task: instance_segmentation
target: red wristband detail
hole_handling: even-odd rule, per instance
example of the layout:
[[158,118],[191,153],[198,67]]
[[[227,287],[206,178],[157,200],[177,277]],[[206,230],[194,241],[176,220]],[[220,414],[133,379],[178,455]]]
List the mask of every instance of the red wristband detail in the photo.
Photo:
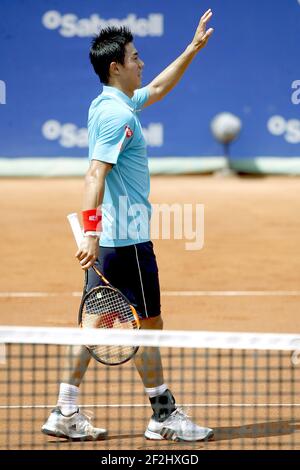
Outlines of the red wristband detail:
[[83,226],[84,232],[91,231],[100,232],[102,227],[101,228],[101,224],[102,216],[100,210],[96,209],[92,209],[90,210],[82,211]]

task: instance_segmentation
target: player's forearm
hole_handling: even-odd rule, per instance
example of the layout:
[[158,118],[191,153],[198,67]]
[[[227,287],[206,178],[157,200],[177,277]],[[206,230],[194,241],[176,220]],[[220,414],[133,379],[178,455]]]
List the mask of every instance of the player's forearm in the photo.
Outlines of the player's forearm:
[[190,44],[182,54],[164,70],[150,83],[150,87],[153,87],[160,99],[162,98],[173,89],[180,80],[184,74],[190,64],[199,51],[191,44]]
[[104,194],[105,184],[105,180],[106,176],[111,169],[111,165],[103,163],[99,161],[93,160],[87,173],[85,177],[84,191],[83,202],[83,210],[95,209],[99,207],[102,203]]
[[87,174],[85,178],[85,183],[82,209],[84,210],[95,209],[99,207],[102,203],[104,194],[104,182],[98,179],[95,175],[91,175]]
[[205,47],[209,39],[213,32],[213,28],[206,30],[207,24],[210,20],[212,16],[212,12],[209,8],[201,18],[193,39],[189,45],[183,53],[160,74],[149,84],[150,92],[150,96],[147,105],[152,104],[156,101],[164,97],[167,93],[173,89],[175,85],[179,82],[189,65],[200,50]]

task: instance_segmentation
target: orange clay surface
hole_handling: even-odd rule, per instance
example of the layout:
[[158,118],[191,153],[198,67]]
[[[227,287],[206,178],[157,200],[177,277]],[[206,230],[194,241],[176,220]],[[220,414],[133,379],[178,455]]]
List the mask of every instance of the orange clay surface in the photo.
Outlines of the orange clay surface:
[[[156,203],[205,204],[205,241],[203,249],[196,251],[185,251],[185,240],[153,240],[159,265],[162,296],[162,310],[165,329],[293,333],[300,334],[300,283],[300,259],[299,252],[300,230],[300,202],[299,179],[279,177],[249,178],[206,176],[152,177],[151,202]],[[71,212],[80,212],[84,179],[1,179],[0,186],[1,227],[1,266],[0,301],[2,325],[75,326],[80,297],[71,294],[80,292],[83,282],[82,273],[74,257],[75,245],[65,216]],[[298,424],[291,419],[291,409],[258,408],[255,416],[252,408],[234,409],[198,408],[193,410],[196,420],[215,428],[215,441],[196,444],[146,441],[143,437],[144,427],[150,416],[150,408],[143,407],[134,409],[134,429],[129,425],[128,415],[133,412],[126,408],[96,409],[96,424],[101,427],[111,424],[109,439],[105,442],[81,443],[58,442],[41,434],[39,429],[50,409],[35,409],[33,431],[32,412],[28,409],[21,410],[24,419],[22,431],[12,425],[8,445],[5,426],[6,398],[2,395],[1,402],[0,448],[19,448],[21,433],[24,448],[30,448],[31,433],[35,432],[35,448],[62,449],[178,449],[279,448],[289,448],[293,438],[300,449],[299,408],[292,410],[298,413]],[[31,373],[24,367],[21,383],[11,389],[10,405],[20,405],[17,387],[31,387]],[[49,383],[50,405],[54,405],[59,379],[58,373]],[[135,402],[146,404],[143,389],[136,376]],[[14,293],[44,293],[43,297],[18,297]],[[122,367],[125,378],[134,373],[130,364]],[[93,363],[88,374],[92,377],[102,365]],[[23,398],[22,404],[40,403],[39,397],[32,403],[30,396]],[[10,415],[18,420],[20,410],[11,408]],[[0,374],[3,381],[5,365],[0,365]],[[125,380],[123,393],[131,389]],[[122,418],[122,428],[113,418]],[[188,291],[185,296],[179,296],[177,291]],[[86,403],[95,402],[91,394]],[[36,383],[37,398],[41,385]],[[265,423],[269,423],[269,432],[265,432]],[[180,363],[179,358],[174,360],[174,367]],[[120,396],[112,399],[118,405]],[[111,384],[112,390],[119,387]]]

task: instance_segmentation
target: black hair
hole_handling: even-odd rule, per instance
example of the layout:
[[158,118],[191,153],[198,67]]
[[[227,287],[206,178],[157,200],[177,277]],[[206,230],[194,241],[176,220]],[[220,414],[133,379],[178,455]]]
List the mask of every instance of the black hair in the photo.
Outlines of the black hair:
[[94,68],[95,72],[99,77],[101,82],[108,85],[109,79],[109,70],[111,62],[116,62],[124,65],[125,55],[125,46],[129,43],[133,41],[133,36],[130,30],[126,27],[108,27],[101,30],[97,36],[93,38],[89,54],[90,60]]

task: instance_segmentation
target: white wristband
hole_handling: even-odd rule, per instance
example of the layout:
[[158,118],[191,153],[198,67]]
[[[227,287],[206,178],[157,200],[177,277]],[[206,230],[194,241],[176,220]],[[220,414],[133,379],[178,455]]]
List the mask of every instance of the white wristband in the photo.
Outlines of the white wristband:
[[91,231],[86,231],[88,232],[84,232],[84,237],[86,237],[90,236],[100,238],[101,234],[101,232]]

